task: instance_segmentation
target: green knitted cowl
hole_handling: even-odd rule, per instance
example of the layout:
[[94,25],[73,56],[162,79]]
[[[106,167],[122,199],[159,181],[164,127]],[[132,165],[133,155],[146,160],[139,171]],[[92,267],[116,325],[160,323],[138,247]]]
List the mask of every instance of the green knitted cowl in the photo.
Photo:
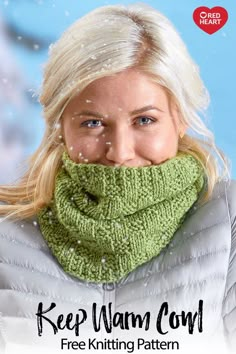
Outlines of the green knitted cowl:
[[176,231],[184,220],[186,213],[197,199],[204,183],[203,171],[196,159],[186,154],[179,154],[175,157],[159,165],[154,165],[146,167],[115,167],[98,164],[78,164],[73,162],[65,152],[62,159],[63,165],[56,178],[54,197],[51,205],[41,210],[38,216],[41,231],[52,252],[65,271],[83,280],[97,282],[110,282],[117,281],[142,264],[157,256],[170,241]]

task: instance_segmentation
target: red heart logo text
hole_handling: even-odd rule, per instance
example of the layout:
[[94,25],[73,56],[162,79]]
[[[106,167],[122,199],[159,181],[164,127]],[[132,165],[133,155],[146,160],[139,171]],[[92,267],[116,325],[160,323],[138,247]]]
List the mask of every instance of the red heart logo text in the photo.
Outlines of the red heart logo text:
[[204,31],[209,34],[213,34],[224,26],[228,19],[228,14],[225,8],[218,6],[211,8],[211,9],[207,7],[203,6],[196,8],[193,13],[193,18],[195,23],[198,27]]

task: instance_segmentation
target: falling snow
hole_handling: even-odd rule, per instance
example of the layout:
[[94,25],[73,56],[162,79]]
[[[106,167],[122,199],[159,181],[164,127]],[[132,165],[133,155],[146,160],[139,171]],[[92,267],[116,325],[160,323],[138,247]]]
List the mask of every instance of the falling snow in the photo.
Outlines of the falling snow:
[[101,262],[103,264],[105,264],[106,260],[106,258],[104,257],[102,257]]
[[33,46],[34,50],[38,50],[40,48],[38,44],[34,44]]

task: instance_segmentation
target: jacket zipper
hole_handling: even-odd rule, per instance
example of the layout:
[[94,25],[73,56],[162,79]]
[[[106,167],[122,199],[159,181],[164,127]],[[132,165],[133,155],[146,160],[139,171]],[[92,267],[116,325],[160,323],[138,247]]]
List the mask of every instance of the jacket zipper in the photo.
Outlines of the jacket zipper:
[[[113,317],[115,310],[115,295],[116,283],[114,282],[110,283],[103,283],[102,287],[103,289],[103,305],[107,306],[106,307],[107,312],[108,314],[108,304],[111,303],[111,312]],[[113,327],[111,333],[107,333],[106,330],[103,325],[101,335],[103,340],[104,339],[106,338],[108,339],[112,339],[114,338]]]

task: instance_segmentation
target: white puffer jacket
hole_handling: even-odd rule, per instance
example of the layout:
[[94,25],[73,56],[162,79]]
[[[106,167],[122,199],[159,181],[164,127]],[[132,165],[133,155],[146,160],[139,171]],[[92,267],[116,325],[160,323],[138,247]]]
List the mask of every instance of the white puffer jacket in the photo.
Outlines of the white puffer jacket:
[[[229,186],[224,181],[216,185],[212,199],[202,207],[191,209],[184,224],[175,234],[170,244],[155,258],[141,266],[117,283],[103,284],[87,283],[65,273],[51,253],[42,236],[35,220],[20,222],[4,221],[0,222],[0,353],[42,353],[43,346],[50,348],[53,344],[55,353],[74,352],[118,352],[131,353],[156,352],[159,340],[159,349],[177,349],[177,344],[170,344],[176,341],[179,345],[178,353],[228,353],[230,346],[232,351],[236,353],[236,184],[233,180]],[[101,329],[95,333],[95,329],[103,305],[108,317],[109,307],[114,318],[111,334],[104,326],[104,317],[101,317]],[[191,312],[185,326],[182,320],[182,311]],[[42,302],[43,317],[36,316]],[[113,340],[113,350],[108,350],[108,342]],[[42,334],[38,335],[40,328],[40,317],[42,321]],[[98,317],[92,321],[92,310]],[[131,321],[131,312],[138,317]],[[77,328],[74,323],[84,320]],[[58,329],[65,326],[66,315],[68,328]],[[97,340],[102,341],[95,350]],[[68,340],[73,340],[74,344],[68,344]],[[138,315],[142,316],[143,322],[139,320]],[[195,327],[191,326],[190,316]],[[56,306],[50,309],[53,302]],[[90,343],[93,338],[95,342]]]

